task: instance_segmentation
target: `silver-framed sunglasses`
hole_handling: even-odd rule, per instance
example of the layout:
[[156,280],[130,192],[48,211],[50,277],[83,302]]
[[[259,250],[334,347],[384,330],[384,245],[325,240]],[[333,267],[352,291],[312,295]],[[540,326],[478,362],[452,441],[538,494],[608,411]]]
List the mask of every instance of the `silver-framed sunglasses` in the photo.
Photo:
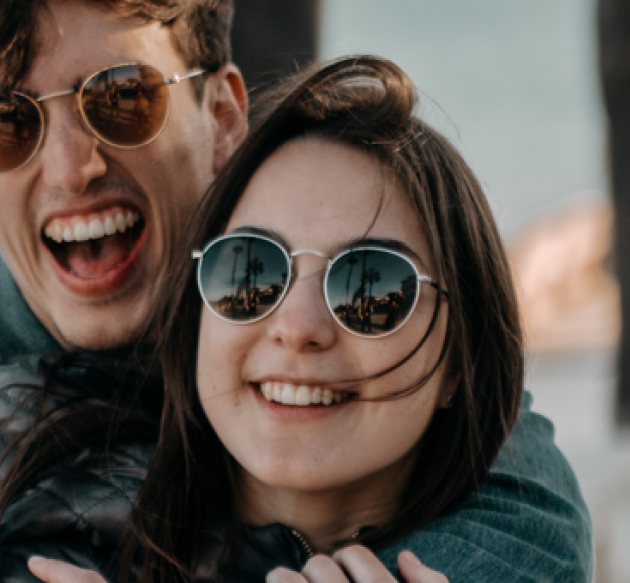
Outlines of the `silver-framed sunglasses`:
[[198,260],[197,282],[200,295],[208,309],[220,319],[235,324],[248,324],[257,322],[269,315],[278,307],[286,296],[293,280],[293,258],[306,254],[317,255],[328,262],[322,280],[323,294],[330,314],[343,329],[357,336],[369,338],[382,338],[399,330],[412,316],[420,297],[423,282],[447,296],[434,280],[419,271],[415,264],[405,255],[395,250],[374,245],[355,245],[330,258],[317,250],[303,249],[290,252],[274,239],[260,234],[237,232],[214,238],[201,250],[192,251],[192,258]]
[[90,74],[73,88],[36,98],[19,91],[0,92],[0,172],[6,172],[20,168],[29,162],[40,148],[45,135],[46,119],[41,104],[48,100],[75,94],[80,114],[85,125],[94,136],[108,145],[123,149],[129,149],[147,145],[158,137],[167,123],[169,111],[168,86],[205,74],[204,70],[193,70],[181,76],[176,74],[167,79],[156,67],[140,62],[127,62],[107,67]]

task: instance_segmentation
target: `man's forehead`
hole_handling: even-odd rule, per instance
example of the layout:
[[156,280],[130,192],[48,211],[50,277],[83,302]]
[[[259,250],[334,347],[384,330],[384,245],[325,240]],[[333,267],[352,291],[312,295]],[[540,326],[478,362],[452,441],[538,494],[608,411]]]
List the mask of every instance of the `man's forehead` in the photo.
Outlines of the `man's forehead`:
[[62,3],[53,3],[44,10],[40,11],[38,33],[35,45],[37,52],[29,72],[21,83],[28,89],[38,92],[65,89],[69,83],[75,83],[78,78],[104,67],[128,61],[149,61],[159,67],[160,63],[154,60],[176,55],[167,30],[158,22],[144,23],[136,19],[122,17],[113,12],[74,2]]

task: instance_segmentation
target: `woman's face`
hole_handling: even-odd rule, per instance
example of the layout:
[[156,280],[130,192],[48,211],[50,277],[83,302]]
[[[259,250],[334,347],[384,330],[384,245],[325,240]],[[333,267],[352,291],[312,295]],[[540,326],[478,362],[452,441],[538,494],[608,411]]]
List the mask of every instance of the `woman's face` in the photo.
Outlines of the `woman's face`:
[[[399,331],[380,339],[360,338],[342,329],[328,312],[321,286],[326,260],[311,254],[294,257],[294,282],[280,306],[267,317],[253,324],[237,325],[219,319],[206,308],[202,309],[197,375],[199,392],[206,414],[223,443],[248,474],[266,486],[304,490],[329,490],[381,474],[399,481],[413,449],[426,428],[437,406],[444,405],[450,391],[440,369],[423,388],[402,399],[382,402],[345,402],[304,406],[286,405],[267,401],[260,389],[277,385],[282,391],[328,389],[334,394],[351,391],[369,399],[412,386],[435,366],[443,345],[448,307],[443,304],[437,324],[425,345],[410,361],[376,380],[343,384],[339,380],[364,378],[392,366],[406,356],[421,340],[431,321],[437,292],[428,285],[422,286],[420,300],[411,318]],[[367,237],[402,242],[413,252],[409,255],[420,272],[434,277],[434,269],[418,215],[400,186],[371,156],[349,147],[320,139],[295,140],[279,148],[255,173],[229,222],[227,232],[246,226],[279,234],[291,250],[314,249],[332,257],[357,238]]]

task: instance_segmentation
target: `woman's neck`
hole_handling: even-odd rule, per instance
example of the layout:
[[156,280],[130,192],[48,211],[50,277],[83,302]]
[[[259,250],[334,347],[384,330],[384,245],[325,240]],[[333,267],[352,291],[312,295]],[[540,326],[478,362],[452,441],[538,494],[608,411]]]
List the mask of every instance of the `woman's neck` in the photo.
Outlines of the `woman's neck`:
[[244,471],[240,476],[242,508],[245,523],[258,526],[279,522],[298,531],[315,552],[331,553],[342,543],[353,538],[361,528],[368,526],[375,527],[388,524],[394,515],[409,474],[410,464],[407,460],[358,482],[324,490],[312,490],[272,486],[263,483]]

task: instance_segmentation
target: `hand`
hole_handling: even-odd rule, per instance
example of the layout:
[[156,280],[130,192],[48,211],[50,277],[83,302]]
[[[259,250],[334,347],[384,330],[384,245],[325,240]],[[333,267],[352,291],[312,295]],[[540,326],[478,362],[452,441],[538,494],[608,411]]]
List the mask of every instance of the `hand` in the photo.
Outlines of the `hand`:
[[108,583],[95,571],[86,570],[58,560],[34,556],[29,559],[28,564],[29,570],[37,577],[43,581],[49,583]]
[[[280,567],[267,574],[266,583],[397,583],[396,580],[375,555],[363,546],[355,545],[340,550],[331,557],[323,555],[317,555],[309,560],[301,573]],[[411,551],[402,551],[398,557],[398,566],[405,583],[448,583],[447,577],[423,565]]]

